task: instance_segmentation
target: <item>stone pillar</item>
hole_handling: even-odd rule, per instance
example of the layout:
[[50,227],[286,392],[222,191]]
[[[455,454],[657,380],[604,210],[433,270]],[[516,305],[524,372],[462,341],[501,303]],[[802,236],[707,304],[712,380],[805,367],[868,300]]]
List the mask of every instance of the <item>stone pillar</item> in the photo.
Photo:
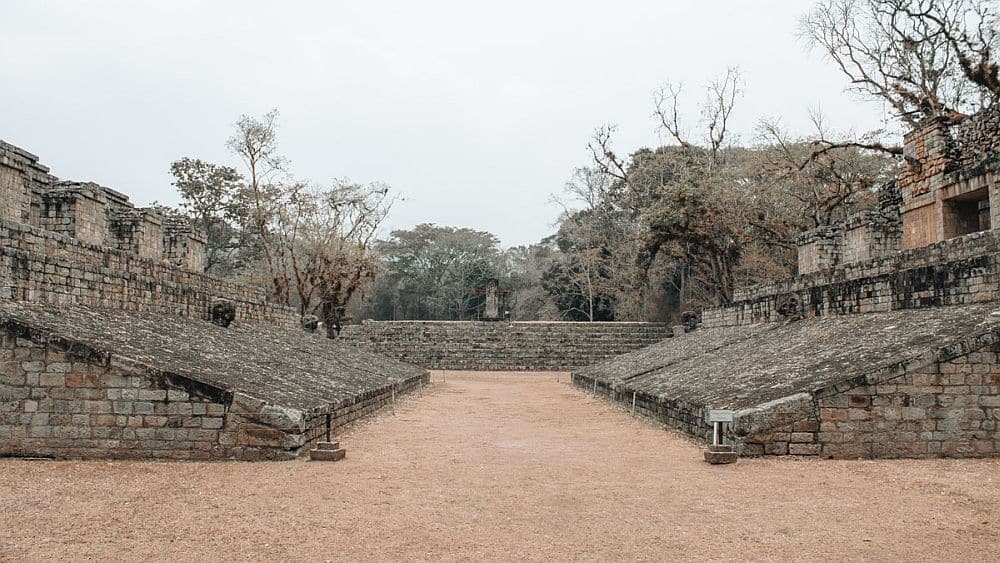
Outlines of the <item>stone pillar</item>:
[[94,245],[105,245],[108,228],[108,203],[103,188],[92,183],[61,182],[41,194],[42,203],[39,220],[42,228],[63,234]]
[[172,265],[197,272],[203,272],[205,268],[205,247],[207,240],[203,234],[192,226],[189,220],[182,218],[168,218],[164,220],[163,231],[163,258]]
[[989,175],[990,182],[989,195],[989,213],[990,229],[1000,229],[1000,172],[995,172]]
[[495,279],[490,279],[487,284],[485,305],[482,320],[500,320],[499,305],[499,280]]
[[114,236],[113,240],[117,249],[135,254],[141,257],[157,260],[161,260],[163,255],[163,228],[161,216],[151,209],[123,209],[112,213],[111,222],[111,231]]
[[921,126],[904,135],[904,153],[907,160],[899,176],[898,182],[902,197],[903,234],[902,239],[902,250],[929,245],[947,239],[944,217],[945,209],[938,192],[945,185],[945,174],[955,166],[956,148],[949,129],[950,122],[943,118],[927,119]]
[[806,274],[834,267],[840,263],[842,239],[840,229],[834,226],[824,227],[805,232],[797,238],[798,274]]

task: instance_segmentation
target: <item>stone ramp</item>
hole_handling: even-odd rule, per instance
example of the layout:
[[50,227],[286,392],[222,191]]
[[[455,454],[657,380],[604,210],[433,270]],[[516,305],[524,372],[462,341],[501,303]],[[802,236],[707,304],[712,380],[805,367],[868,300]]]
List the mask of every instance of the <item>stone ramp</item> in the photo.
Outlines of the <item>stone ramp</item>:
[[315,335],[263,325],[232,325],[226,329],[207,322],[175,316],[0,301],[0,326],[3,334],[1,391],[7,402],[0,416],[0,453],[81,457],[282,458],[295,457],[300,449],[335,428],[374,411],[395,396],[428,381],[426,370]]
[[[839,428],[831,419],[824,428],[822,415],[854,417],[868,421],[862,431],[880,426],[891,441],[891,428],[905,428],[918,442],[920,433],[939,430],[936,424],[905,424],[896,408],[908,407],[913,402],[934,403],[964,394],[956,403],[976,409],[977,413],[925,408],[921,415],[983,419],[1000,416],[991,406],[1000,399],[1000,374],[997,370],[995,344],[1000,338],[1000,316],[994,315],[996,303],[859,315],[816,318],[794,322],[699,330],[645,349],[573,372],[574,383],[588,390],[594,390],[628,404],[635,397],[638,411],[704,439],[711,427],[704,421],[708,408],[737,410],[734,440],[768,434],[788,425],[788,432],[779,432],[787,448],[794,425],[807,448],[796,448],[802,453],[821,453],[823,436],[823,431]],[[934,379],[933,374],[965,362],[971,375],[953,388]],[[856,412],[833,413],[832,409],[852,409],[848,396],[856,392]],[[973,439],[996,441],[995,431],[991,430]],[[820,413],[821,405],[829,405],[830,413]],[[939,400],[940,392],[949,396]]]

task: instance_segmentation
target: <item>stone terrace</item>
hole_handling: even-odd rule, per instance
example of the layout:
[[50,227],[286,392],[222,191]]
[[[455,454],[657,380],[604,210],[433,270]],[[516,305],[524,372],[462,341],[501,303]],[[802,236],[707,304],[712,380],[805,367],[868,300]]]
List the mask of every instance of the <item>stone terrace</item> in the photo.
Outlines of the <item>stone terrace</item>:
[[666,323],[618,322],[498,322],[468,321],[366,321],[361,324],[344,327],[339,339],[391,357],[430,369],[450,370],[533,371],[568,370],[584,366],[648,346],[673,335],[675,331]]
[[405,391],[428,380],[425,370],[316,336],[260,324],[223,327],[177,316],[129,313],[87,308],[0,302],[0,325],[6,330],[0,357],[4,366],[0,407],[0,454],[66,456],[278,459],[293,457],[305,446],[325,433],[386,403],[395,392]]

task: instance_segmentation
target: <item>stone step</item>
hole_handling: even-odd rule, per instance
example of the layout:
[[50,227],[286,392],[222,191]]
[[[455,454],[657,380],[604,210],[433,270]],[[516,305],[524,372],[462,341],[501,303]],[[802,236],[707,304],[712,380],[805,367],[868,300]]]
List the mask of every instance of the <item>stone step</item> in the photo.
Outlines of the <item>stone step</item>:
[[733,446],[729,444],[719,444],[715,445],[709,445],[709,451],[716,452],[733,452],[734,450]]
[[315,449],[322,450],[335,450],[340,449],[339,442],[317,442]]
[[736,463],[738,457],[736,452],[719,452],[705,451],[704,454],[705,461],[711,464],[729,464]]
[[325,449],[314,449],[310,451],[310,461],[338,461],[342,459],[346,456],[346,451],[342,449],[329,450]]

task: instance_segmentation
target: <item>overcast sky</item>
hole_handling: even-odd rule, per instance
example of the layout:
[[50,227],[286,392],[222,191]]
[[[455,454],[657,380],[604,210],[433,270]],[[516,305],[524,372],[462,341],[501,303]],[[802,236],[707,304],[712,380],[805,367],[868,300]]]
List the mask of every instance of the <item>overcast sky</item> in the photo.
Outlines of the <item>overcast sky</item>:
[[387,229],[407,228],[422,222],[471,227],[496,233],[505,246],[532,243],[551,233],[559,208],[549,202],[576,168],[588,162],[587,141],[595,127],[607,123],[619,125],[616,147],[622,152],[662,143],[652,118],[652,91],[665,81],[683,81],[688,96],[685,110],[694,126],[704,84],[734,64],[742,69],[747,88],[734,113],[734,128],[744,142],[752,142],[755,122],[778,115],[790,129],[807,132],[809,107],[821,108],[830,126],[863,130],[878,126],[881,110],[844,93],[845,79],[817,52],[810,53],[796,36],[797,18],[810,4],[804,0],[625,1],[495,2],[454,1],[170,2],[4,2],[0,51],[0,138],[33,152],[62,179],[94,181],[129,194],[137,204],[178,201],[167,167],[184,155],[237,166],[223,144],[240,114],[260,115],[277,106],[280,112],[279,146],[296,176],[320,183],[336,178],[388,182],[404,198],[391,213]]

